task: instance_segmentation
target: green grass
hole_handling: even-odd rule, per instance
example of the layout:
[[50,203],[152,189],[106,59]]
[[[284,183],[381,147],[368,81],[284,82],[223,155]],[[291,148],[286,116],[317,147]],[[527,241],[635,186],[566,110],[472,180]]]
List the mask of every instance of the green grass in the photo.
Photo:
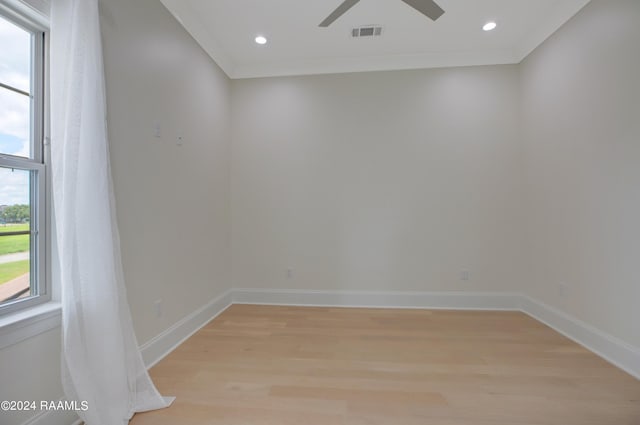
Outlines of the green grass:
[[26,231],[30,229],[30,227],[29,223],[26,223],[22,224],[0,224],[0,233],[7,232]]
[[29,260],[20,261],[9,263],[0,264],[0,285],[14,279],[27,273],[30,271]]
[[29,224],[22,224],[18,225],[0,225],[0,255],[29,251],[30,237],[29,235],[6,236],[2,236],[2,233],[9,232],[25,231],[29,229]]

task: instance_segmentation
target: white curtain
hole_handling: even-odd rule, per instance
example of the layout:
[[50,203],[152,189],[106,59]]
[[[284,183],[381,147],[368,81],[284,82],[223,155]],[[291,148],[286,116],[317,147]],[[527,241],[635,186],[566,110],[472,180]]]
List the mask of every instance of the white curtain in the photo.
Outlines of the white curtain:
[[62,287],[63,321],[63,385],[68,400],[88,401],[89,410],[79,413],[87,425],[114,425],[127,424],[134,413],[166,407],[174,400],[162,397],[155,388],[144,366],[133,329],[123,277],[110,169],[106,121],[104,74],[99,19],[98,0],[52,0],[51,5],[51,118],[52,188],[54,203],[55,223],[60,265],[59,281]]

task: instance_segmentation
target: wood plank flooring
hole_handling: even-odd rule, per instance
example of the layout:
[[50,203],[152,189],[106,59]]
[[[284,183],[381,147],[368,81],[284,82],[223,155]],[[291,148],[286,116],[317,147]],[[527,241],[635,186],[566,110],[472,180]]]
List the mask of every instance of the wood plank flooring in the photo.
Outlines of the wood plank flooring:
[[527,425],[640,425],[640,382],[542,324],[521,313],[447,311],[316,308],[234,305],[183,344],[151,370],[152,377],[162,394],[178,396],[173,406],[167,409],[136,415],[131,425]]

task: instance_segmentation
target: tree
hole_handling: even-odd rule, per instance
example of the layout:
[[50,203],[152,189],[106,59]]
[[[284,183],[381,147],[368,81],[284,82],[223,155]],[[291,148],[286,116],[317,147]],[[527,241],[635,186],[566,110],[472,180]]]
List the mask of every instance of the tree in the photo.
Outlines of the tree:
[[13,205],[5,208],[0,214],[0,219],[7,223],[21,223],[28,222],[30,218],[30,209],[29,205]]

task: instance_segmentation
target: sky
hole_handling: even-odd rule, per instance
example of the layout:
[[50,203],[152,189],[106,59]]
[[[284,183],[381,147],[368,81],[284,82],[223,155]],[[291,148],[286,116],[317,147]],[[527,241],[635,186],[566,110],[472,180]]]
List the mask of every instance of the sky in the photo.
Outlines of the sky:
[[[24,91],[30,92],[30,73],[31,35],[27,32],[0,17],[0,82]],[[0,87],[0,154],[6,154],[30,157],[30,101],[28,97]],[[0,167],[0,205],[29,204],[29,172],[20,170],[13,170]]]
[[21,170],[14,170],[0,167],[0,205],[29,204],[29,171]]

